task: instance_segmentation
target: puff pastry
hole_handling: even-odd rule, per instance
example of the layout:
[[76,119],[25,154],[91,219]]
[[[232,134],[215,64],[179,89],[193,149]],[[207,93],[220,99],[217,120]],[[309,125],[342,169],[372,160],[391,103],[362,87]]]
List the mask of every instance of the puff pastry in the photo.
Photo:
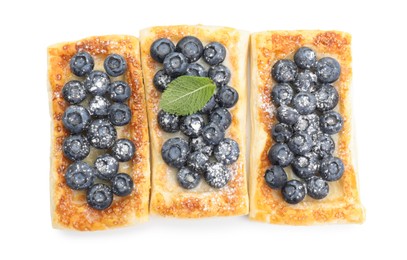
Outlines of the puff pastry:
[[[271,31],[251,34],[251,68],[252,72],[251,87],[251,119],[250,180],[250,219],[277,224],[304,225],[329,222],[340,223],[360,223],[364,221],[365,215],[359,197],[357,178],[352,158],[351,114],[350,89],[352,72],[351,63],[351,36],[346,33],[334,31]],[[300,46],[307,46],[315,50],[319,58],[329,56],[338,60],[342,70],[339,80],[333,84],[339,92],[340,100],[337,108],[345,120],[342,131],[334,137],[336,144],[335,156],[340,157],[344,163],[345,167],[344,175],[339,181],[330,183],[330,193],[325,199],[318,201],[307,196],[304,201],[296,205],[287,204],[283,199],[280,191],[269,188],[264,180],[264,174],[266,169],[270,164],[267,158],[267,152],[273,142],[270,132],[271,127],[276,121],[274,114],[275,109],[270,97],[273,82],[270,71],[273,65],[277,60],[287,58],[292,59],[294,53]],[[289,179],[293,177],[291,171],[288,172]]]
[[[152,191],[150,203],[150,213],[167,216],[186,218],[195,218],[215,216],[223,216],[242,215],[248,213],[248,200],[245,161],[245,140],[247,97],[246,74],[248,43],[248,33],[229,28],[221,27],[191,26],[169,26],[165,27],[154,27],[143,30],[140,35],[142,64],[146,94],[151,142],[152,166]],[[160,94],[153,85],[153,75],[161,68],[161,64],[154,61],[150,55],[150,46],[157,38],[167,38],[176,43],[183,37],[189,35],[196,36],[205,44],[214,41],[220,42],[227,48],[227,57],[223,64],[231,70],[232,76],[230,83],[239,93],[239,100],[236,106],[230,110],[233,119],[232,124],[227,131],[226,136],[232,138],[238,142],[241,151],[238,161],[231,165],[232,179],[227,186],[218,190],[212,188],[203,181],[193,190],[186,190],[180,187],[176,181],[176,170],[167,166],[161,157],[161,148],[164,141],[177,135],[166,133],[160,130],[156,120],[159,109],[158,105]]]
[[[148,208],[150,181],[149,148],[149,139],[147,125],[147,117],[140,62],[139,43],[137,38],[129,36],[113,36],[90,37],[79,41],[56,44],[48,48],[48,69],[49,93],[51,120],[51,170],[50,174],[51,194],[51,210],[53,227],[58,228],[90,231],[130,225],[136,222],[142,222],[148,220]],[[82,50],[89,52],[95,60],[95,69],[103,70],[103,61],[106,56],[113,53],[122,55],[126,60],[128,68],[124,76],[118,77],[113,80],[125,80],[130,86],[132,93],[128,102],[132,113],[131,123],[126,126],[117,128],[118,138],[127,138],[133,141],[136,147],[136,152],[134,157],[130,162],[120,163],[119,172],[123,172],[132,176],[136,188],[129,196],[123,197],[115,196],[113,203],[108,209],[100,211],[90,208],[86,202],[86,192],[72,190],[65,184],[64,173],[70,162],[63,156],[62,143],[68,132],[63,126],[61,118],[68,104],[63,98],[61,92],[63,85],[70,80],[79,79],[70,72],[69,59],[76,53]],[[96,157],[100,152],[93,148],[85,161],[93,164]]]

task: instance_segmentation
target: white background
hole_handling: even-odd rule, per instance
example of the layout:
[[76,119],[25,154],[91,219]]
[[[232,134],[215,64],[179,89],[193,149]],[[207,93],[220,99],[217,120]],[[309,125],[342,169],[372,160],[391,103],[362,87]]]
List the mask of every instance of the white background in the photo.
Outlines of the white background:
[[[174,1],[142,0],[126,4],[116,0],[93,3],[66,0],[43,3],[36,1],[2,1],[0,8],[0,76],[0,134],[0,259],[40,258],[75,259],[178,259],[186,258],[201,259],[234,259],[345,259],[381,257],[400,259],[405,257],[406,227],[407,161],[406,123],[407,101],[406,8],[391,1],[300,1],[274,1],[234,0],[229,3],[205,0]],[[247,217],[221,218],[197,220],[179,220],[154,217],[146,224],[130,228],[94,233],[62,232],[51,228],[49,205],[49,158],[50,122],[46,86],[46,46],[58,42],[75,40],[94,35],[111,34],[138,34],[140,29],[156,25],[198,24],[236,27],[253,32],[274,29],[336,29],[353,33],[354,80],[353,109],[357,130],[359,176],[362,201],[367,210],[367,221],[362,225],[330,225],[306,227],[277,226],[249,221]]]

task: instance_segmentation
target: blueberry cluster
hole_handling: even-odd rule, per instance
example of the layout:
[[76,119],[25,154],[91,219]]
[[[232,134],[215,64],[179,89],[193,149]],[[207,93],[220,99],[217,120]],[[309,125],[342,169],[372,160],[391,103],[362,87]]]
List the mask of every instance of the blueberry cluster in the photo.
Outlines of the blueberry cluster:
[[[180,76],[185,75],[211,78],[217,86],[216,92],[207,103],[199,112],[183,117],[168,113],[162,110],[157,114],[157,121],[160,129],[171,134],[180,131],[190,140],[177,137],[168,139],[163,145],[161,151],[163,160],[170,166],[178,169],[177,178],[179,185],[186,189],[195,188],[203,177],[210,186],[216,188],[224,187],[231,180],[231,174],[226,166],[236,162],[240,152],[238,143],[230,138],[225,138],[225,132],[232,122],[232,116],[228,109],[233,107],[238,101],[238,92],[233,88],[227,85],[231,77],[231,71],[222,64],[226,56],[226,48],[218,42],[212,42],[204,46],[200,40],[193,36],[186,36],[179,41],[176,46],[169,39],[163,38],[154,41],[150,49],[151,57],[158,62],[163,63],[163,69],[156,72],[153,82],[158,91],[163,92],[171,81]],[[195,63],[201,58],[209,65],[208,71],[201,64]]]
[[[276,189],[281,189],[284,200],[291,204],[296,204],[303,200],[306,194],[315,199],[322,199],[329,194],[329,186],[327,182],[340,180],[344,171],[344,165],[341,159],[333,156],[335,144],[330,135],[338,133],[342,128],[343,120],[340,114],[333,110],[339,102],[339,95],[335,87],[330,84],[334,82],[339,78],[341,69],[339,63],[331,57],[325,57],[318,60],[314,51],[307,47],[300,47],[294,55],[294,61],[287,59],[278,60],[274,65],[271,72],[273,79],[277,82],[272,89],[271,97],[274,104],[278,106],[276,116],[279,122],[272,127],[271,134],[275,143],[268,152],[268,158],[273,165],[266,170],[264,178],[269,187]],[[291,166],[292,171],[300,180],[288,180],[284,167]]]
[[[108,55],[104,62],[104,67],[106,72],[94,70],[94,60],[88,52],[77,52],[70,61],[71,72],[78,77],[84,77],[85,81],[74,80],[67,82],[62,89],[63,98],[70,104],[64,112],[62,120],[64,127],[71,132],[64,140],[62,149],[65,157],[72,161],[65,174],[65,182],[72,190],[87,190],[87,203],[93,208],[100,210],[108,208],[113,200],[113,194],[120,196],[127,196],[133,191],[133,180],[128,174],[118,173],[119,163],[131,160],[135,152],[135,145],[129,139],[117,139],[117,134],[115,126],[123,126],[129,123],[131,118],[131,111],[125,103],[130,96],[130,88],[126,82],[120,81],[111,81],[110,77],[116,77],[121,75],[127,70],[127,63],[122,56],[116,54]],[[91,146],[97,149],[109,149],[109,153],[98,156],[92,166],[82,160],[89,155]],[[89,100],[87,108],[83,105],[85,100]],[[101,183],[105,181],[110,184]],[[97,183],[98,178],[101,182]]]

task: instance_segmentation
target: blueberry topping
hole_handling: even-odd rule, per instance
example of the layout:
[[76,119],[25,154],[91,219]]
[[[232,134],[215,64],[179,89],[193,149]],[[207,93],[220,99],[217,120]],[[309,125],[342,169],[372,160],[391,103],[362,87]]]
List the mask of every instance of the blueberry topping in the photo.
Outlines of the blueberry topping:
[[110,79],[108,75],[104,72],[100,71],[93,71],[87,75],[84,85],[88,93],[95,96],[98,95],[103,96],[107,91],[110,83]]
[[189,76],[193,76],[206,77],[208,76],[208,72],[204,69],[204,67],[199,64],[195,63],[190,63],[192,64],[188,64],[185,75]]
[[320,175],[324,180],[329,181],[336,181],[340,179],[343,175],[344,171],[344,165],[341,159],[337,157],[326,157],[328,158],[324,158],[321,162],[320,171]]
[[183,139],[176,137],[177,138],[172,138],[167,140],[163,145],[161,151],[162,157],[165,162],[169,165],[176,168],[180,168],[184,166],[187,160],[188,155],[190,151],[188,144],[188,142]]
[[107,208],[112,204],[113,198],[113,194],[111,189],[108,185],[100,183],[96,184],[95,184],[88,189],[86,198],[87,198],[88,205],[93,208],[99,210],[103,210]]
[[190,139],[190,145],[191,151],[199,151],[208,155],[209,156],[211,156],[213,151],[213,146],[206,143],[205,142],[202,136],[198,136],[200,137]]
[[186,71],[188,64],[187,58],[181,53],[175,52],[168,54],[164,60],[163,65],[164,65],[164,69],[167,74],[172,77],[176,77],[184,74]]
[[270,161],[273,165],[278,165],[282,167],[286,167],[287,166],[291,163],[294,158],[294,154],[292,152],[286,144],[277,143],[272,146],[268,152],[268,157]]
[[130,109],[126,104],[120,103],[114,103],[109,107],[108,112],[108,117],[112,124],[116,126],[121,126],[125,125],[129,123],[131,119],[131,113]]
[[294,55],[294,60],[297,66],[302,69],[310,69],[314,67],[316,63],[316,53],[311,49],[307,47],[302,47],[298,49]]
[[166,132],[170,133],[174,133],[179,131],[180,129],[180,120],[179,116],[168,113],[163,110],[160,110],[157,116],[157,121],[160,128],[161,129]]
[[112,151],[112,155],[120,162],[124,162],[128,161],[132,159],[135,153],[136,148],[132,141],[122,138],[124,139],[119,139],[115,141],[111,149]]
[[198,137],[201,133],[205,123],[204,124],[204,119],[202,115],[198,114],[191,114],[193,115],[186,116],[180,126],[180,129],[182,133],[189,137]]
[[285,83],[279,83],[273,87],[271,94],[272,100],[275,104],[279,106],[282,105],[288,105],[291,103],[293,96],[293,90],[289,84]]
[[317,62],[316,67],[316,73],[319,81],[323,82],[324,83],[331,83],[335,81],[339,78],[341,71],[340,65],[337,60],[334,59],[330,57],[324,57]]
[[290,60],[284,59],[282,60],[278,60],[274,65],[272,69],[272,77],[278,82],[283,83],[293,82],[297,74],[298,69],[294,62]]
[[205,46],[203,53],[203,58],[206,62],[207,63],[212,66],[217,65],[221,63],[225,60],[226,54],[226,49],[223,45],[218,42],[212,42]]
[[279,121],[288,125],[292,125],[296,123],[298,121],[299,115],[298,111],[293,108],[286,106],[282,106],[277,109],[277,116],[276,114],[278,121]]
[[219,162],[226,164],[226,165],[231,164],[237,161],[239,157],[240,151],[238,143],[232,139],[228,138],[226,138],[220,142],[216,147],[215,145],[214,153],[216,160]]
[[124,102],[128,100],[131,94],[131,90],[129,86],[126,82],[122,81],[115,81],[110,84],[108,90],[108,95],[111,100],[115,102]]
[[76,134],[83,132],[87,127],[90,121],[90,115],[87,109],[79,105],[70,105],[65,111],[63,115],[62,121],[65,128],[71,132],[71,133]]
[[230,70],[226,67],[222,65],[218,65],[211,67],[208,72],[209,79],[210,78],[211,78],[217,86],[222,86],[228,84],[231,78],[231,74]]
[[292,204],[296,204],[300,202],[304,199],[307,192],[305,184],[303,182],[296,180],[291,180],[286,182],[282,188],[282,192],[283,198],[287,203]]
[[209,164],[204,174],[204,177],[206,181],[211,187],[216,188],[218,189],[223,187],[229,182],[231,178],[231,174],[227,168],[226,166],[221,163],[217,162],[218,163],[213,163]]
[[312,136],[316,134],[320,131],[319,122],[320,120],[317,114],[309,114],[307,115],[300,115],[297,122],[294,124],[293,129],[296,132],[304,132]]
[[283,143],[288,142],[288,141],[291,137],[293,133],[292,129],[290,126],[283,123],[278,123],[273,126],[271,133],[272,133],[272,137],[274,140],[275,141],[279,143]]
[[333,140],[329,135],[325,134],[318,135],[318,136],[314,146],[312,149],[312,151],[316,153],[320,158],[324,158],[332,156],[333,153],[335,149],[335,144]]
[[229,108],[233,107],[237,102],[239,98],[238,92],[233,88],[228,86],[222,86],[218,91],[216,94],[216,100],[218,104],[222,107]]
[[229,111],[225,108],[218,108],[211,112],[211,113],[209,117],[209,121],[217,125],[225,130],[230,126],[232,121],[232,117]]
[[326,111],[334,109],[338,103],[339,99],[339,95],[336,89],[331,85],[327,84],[323,84],[319,90],[315,93],[316,101],[316,106],[319,111]]
[[178,171],[177,176],[177,180],[180,186],[184,188],[185,189],[192,189],[198,186],[199,183],[201,179],[201,175],[199,173],[192,170],[186,167],[183,167]]
[[317,88],[317,75],[312,72],[308,70],[305,70],[298,73],[293,83],[294,89],[298,92],[315,92]]
[[197,38],[193,36],[185,36],[177,43],[176,47],[176,51],[182,53],[186,57],[189,62],[194,62],[196,61],[202,56],[203,52],[203,46],[201,41]]
[[191,168],[193,170],[199,173],[203,173],[206,169],[207,165],[209,161],[209,156],[201,151],[196,151],[189,154],[187,160],[187,166]]
[[75,80],[73,80],[68,82],[63,86],[62,93],[65,100],[71,104],[78,104],[83,101],[86,97],[86,90],[82,82]]
[[326,197],[328,195],[329,191],[329,187],[328,183],[321,178],[316,176],[313,176],[306,181],[307,194],[311,197],[315,199],[322,199]]
[[111,122],[106,119],[97,119],[93,121],[92,121],[89,127],[87,134],[87,138],[91,145],[96,148],[101,149],[107,149],[112,146],[117,136],[117,133],[114,127],[111,123]]
[[110,105],[110,102],[105,98],[101,96],[94,96],[89,102],[89,111],[91,115],[91,116],[98,117],[103,117],[108,115],[108,109]]
[[127,174],[125,173],[120,173],[116,175],[115,175],[112,180],[112,188],[113,194],[114,194],[118,196],[125,196],[129,195],[133,191],[134,185],[132,178]]
[[116,77],[122,75],[127,69],[127,63],[124,58],[120,55],[116,54],[111,54],[109,55],[108,55],[104,62],[104,68],[107,74],[113,77]]
[[340,114],[334,111],[329,111],[324,113],[323,113],[320,118],[320,126],[323,133],[330,134],[330,135],[338,133],[342,128],[343,124],[343,120]]
[[161,38],[154,41],[150,48],[150,54],[152,58],[158,62],[163,63],[164,60],[166,56],[170,53],[174,52],[175,48],[175,46],[170,40],[165,38]]
[[68,168],[65,174],[65,179],[66,183],[71,189],[76,190],[81,190],[85,189],[89,187],[93,184],[95,177],[95,169],[86,163],[81,161],[80,161],[72,163]]
[[311,153],[308,153],[303,156],[296,156],[291,165],[293,171],[296,176],[305,180],[317,174],[320,164],[318,157],[315,153],[309,152]]
[[279,166],[272,166],[268,168],[267,168],[264,176],[266,183],[270,188],[275,189],[279,189],[283,187],[283,186],[287,181],[287,175],[283,168]]
[[204,142],[210,145],[216,145],[220,143],[224,138],[225,133],[223,128],[219,127],[217,124],[210,122],[212,123],[210,123],[202,129],[202,135]]
[[288,142],[288,145],[290,149],[294,154],[299,155],[303,155],[307,153],[312,150],[313,143],[312,139],[310,135],[304,132],[296,132],[291,138]]
[[71,160],[74,161],[82,160],[86,158],[90,152],[90,145],[88,141],[81,135],[70,135],[64,140],[63,147],[63,152],[65,156],[66,157]]
[[214,110],[218,105],[215,99],[215,95],[213,95],[209,100],[205,106],[200,110],[201,113],[208,114]]
[[105,180],[109,180],[113,178],[117,173],[119,168],[119,163],[117,159],[112,156],[108,154],[104,154],[97,157],[94,163],[94,165],[97,171],[96,172],[96,176],[101,179]]
[[314,95],[308,92],[300,92],[294,97],[293,102],[294,107],[298,112],[298,113],[302,115],[309,114],[315,111],[316,107],[316,99]]
[[162,92],[166,89],[168,85],[171,81],[171,76],[170,76],[166,73],[164,69],[160,69],[162,70],[157,71],[153,79],[153,83],[155,87],[158,91]]
[[78,52],[71,58],[70,63],[70,68],[72,73],[79,77],[81,77],[85,75],[90,73],[93,70],[94,66],[94,61],[92,57],[89,53],[85,52]]

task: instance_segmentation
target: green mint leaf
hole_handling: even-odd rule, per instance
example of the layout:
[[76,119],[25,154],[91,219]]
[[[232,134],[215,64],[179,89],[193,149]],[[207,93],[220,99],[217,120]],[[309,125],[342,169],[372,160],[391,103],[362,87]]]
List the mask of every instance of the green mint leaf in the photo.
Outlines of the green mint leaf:
[[203,77],[189,76],[180,76],[168,84],[167,88],[164,92],[161,97],[160,103],[160,107],[166,112],[182,116],[192,114],[198,111],[205,106],[215,92],[216,86],[210,78]]

